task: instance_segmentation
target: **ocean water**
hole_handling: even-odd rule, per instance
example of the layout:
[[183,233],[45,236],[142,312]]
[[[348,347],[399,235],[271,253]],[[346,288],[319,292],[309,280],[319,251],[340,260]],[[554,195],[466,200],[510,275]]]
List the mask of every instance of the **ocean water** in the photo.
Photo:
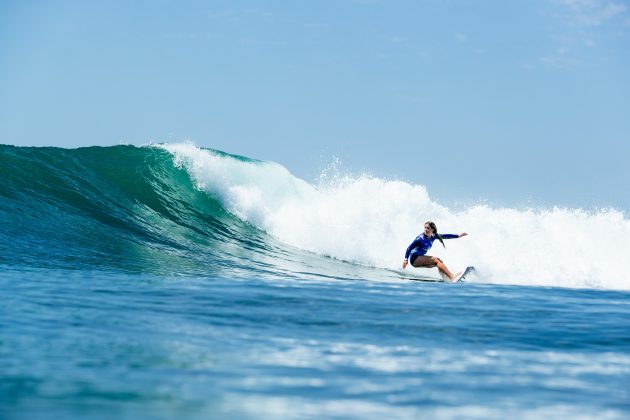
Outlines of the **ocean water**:
[[[346,175],[333,166],[312,184],[299,179],[279,165],[186,144],[167,144],[142,147],[124,146],[73,149],[0,147],[0,418],[38,418],[579,418],[618,419],[630,417],[630,279],[622,264],[630,254],[630,221],[622,211],[611,209],[592,211],[565,208],[515,209],[479,205],[454,210],[432,200],[423,186],[371,177]],[[470,235],[430,250],[455,270],[475,264],[476,276],[456,284],[411,281],[391,271],[399,267],[405,249],[429,218],[446,234],[467,231]],[[414,275],[437,277],[436,270],[410,269]]]

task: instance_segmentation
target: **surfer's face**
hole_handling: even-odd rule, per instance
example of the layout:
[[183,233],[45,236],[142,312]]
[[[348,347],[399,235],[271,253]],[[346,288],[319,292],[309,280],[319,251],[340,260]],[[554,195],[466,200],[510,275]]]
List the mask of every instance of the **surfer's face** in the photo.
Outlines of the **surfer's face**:
[[431,235],[433,234],[433,230],[431,228],[428,224],[425,224],[424,227],[424,231],[426,235]]

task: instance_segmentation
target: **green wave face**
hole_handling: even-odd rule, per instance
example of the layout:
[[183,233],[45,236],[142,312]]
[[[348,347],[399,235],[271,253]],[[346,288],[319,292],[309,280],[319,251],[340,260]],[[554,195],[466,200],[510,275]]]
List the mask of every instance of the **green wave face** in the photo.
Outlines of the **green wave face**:
[[[159,148],[124,146],[71,149],[0,146],[0,240],[0,264],[7,266],[49,267],[85,269],[107,269],[140,272],[210,275],[246,275],[253,269],[265,271],[274,266],[268,261],[289,260],[292,253],[259,230],[229,214],[219,202],[195,187],[186,171],[175,166],[171,154]],[[232,157],[244,161],[251,161],[242,157]]]

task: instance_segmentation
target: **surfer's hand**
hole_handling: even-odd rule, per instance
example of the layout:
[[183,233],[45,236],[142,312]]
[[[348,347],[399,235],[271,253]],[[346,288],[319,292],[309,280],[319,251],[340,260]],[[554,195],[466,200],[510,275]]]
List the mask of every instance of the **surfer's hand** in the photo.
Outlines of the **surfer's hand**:
[[405,259],[403,262],[402,268],[405,269],[408,264],[408,260]]
[[462,233],[461,234],[460,232],[459,237],[463,237],[469,235],[465,232]]

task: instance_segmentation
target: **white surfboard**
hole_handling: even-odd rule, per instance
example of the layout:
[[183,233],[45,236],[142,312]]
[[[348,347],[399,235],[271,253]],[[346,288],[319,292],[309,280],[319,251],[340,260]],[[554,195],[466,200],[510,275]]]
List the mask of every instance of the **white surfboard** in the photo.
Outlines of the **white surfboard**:
[[[451,283],[448,279],[432,277],[433,276],[424,276],[416,273],[412,271],[409,268],[404,270],[401,269],[397,270],[387,270],[399,276],[403,279],[408,280],[428,282],[436,282]],[[473,266],[468,266],[459,274],[453,282],[463,282],[465,278],[473,273],[475,269]]]

